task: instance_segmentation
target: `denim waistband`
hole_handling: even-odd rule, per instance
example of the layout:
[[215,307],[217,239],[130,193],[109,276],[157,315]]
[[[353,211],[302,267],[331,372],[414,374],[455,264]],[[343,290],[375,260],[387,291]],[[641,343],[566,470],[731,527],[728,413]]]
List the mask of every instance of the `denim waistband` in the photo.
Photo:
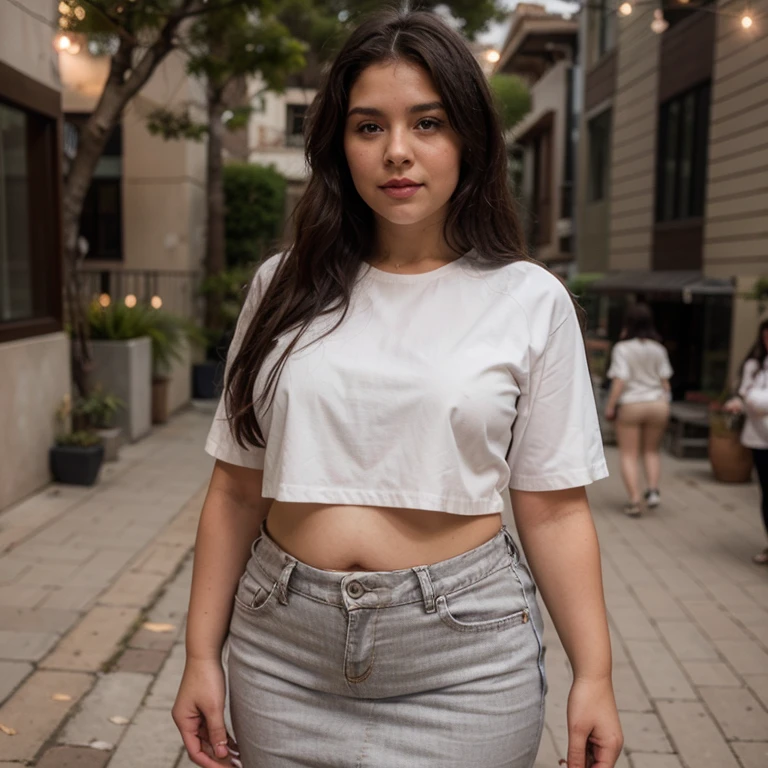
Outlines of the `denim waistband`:
[[330,605],[359,608],[377,608],[400,605],[423,601],[428,612],[434,611],[435,595],[452,592],[477,582],[500,569],[519,562],[519,556],[514,540],[505,526],[489,541],[469,551],[434,564],[393,571],[368,571],[340,572],[317,569],[300,561],[283,551],[262,526],[261,536],[251,546],[252,560],[276,585],[280,602],[287,603],[290,591]]

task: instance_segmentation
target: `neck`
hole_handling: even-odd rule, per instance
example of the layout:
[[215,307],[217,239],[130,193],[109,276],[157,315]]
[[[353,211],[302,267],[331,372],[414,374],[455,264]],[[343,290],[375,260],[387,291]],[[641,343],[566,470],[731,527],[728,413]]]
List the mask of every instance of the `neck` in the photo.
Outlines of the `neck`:
[[424,262],[450,262],[458,256],[449,246],[444,237],[444,216],[442,211],[432,219],[412,225],[396,225],[377,216],[376,226],[376,242],[373,262],[392,265],[398,268],[411,266]]

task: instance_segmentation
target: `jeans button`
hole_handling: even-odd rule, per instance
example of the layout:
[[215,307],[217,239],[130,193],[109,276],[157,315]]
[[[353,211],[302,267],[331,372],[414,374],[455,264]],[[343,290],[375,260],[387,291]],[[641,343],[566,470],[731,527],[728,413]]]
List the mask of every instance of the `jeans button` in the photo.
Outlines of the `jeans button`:
[[364,593],[364,589],[362,585],[357,581],[351,581],[347,586],[347,592],[350,597],[354,599],[360,598]]

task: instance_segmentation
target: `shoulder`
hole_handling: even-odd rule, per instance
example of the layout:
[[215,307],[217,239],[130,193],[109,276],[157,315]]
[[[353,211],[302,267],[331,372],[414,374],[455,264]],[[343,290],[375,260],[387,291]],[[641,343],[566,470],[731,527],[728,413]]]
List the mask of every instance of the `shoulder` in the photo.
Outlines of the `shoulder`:
[[509,297],[517,303],[525,316],[532,331],[537,330],[551,334],[564,322],[575,315],[574,303],[570,292],[562,280],[540,263],[530,260],[520,260],[488,271],[487,281],[499,292]]

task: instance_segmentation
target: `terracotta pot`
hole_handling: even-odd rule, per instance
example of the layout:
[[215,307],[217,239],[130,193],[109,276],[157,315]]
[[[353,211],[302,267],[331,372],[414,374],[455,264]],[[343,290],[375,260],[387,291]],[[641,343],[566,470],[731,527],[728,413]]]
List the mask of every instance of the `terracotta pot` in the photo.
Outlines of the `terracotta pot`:
[[169,379],[165,378],[154,378],[152,382],[152,424],[162,424],[167,422],[169,417],[168,398],[168,393]]
[[751,451],[740,443],[741,422],[721,412],[710,412],[710,430],[708,450],[711,465],[716,481],[727,483],[748,483],[751,479],[753,462]]

